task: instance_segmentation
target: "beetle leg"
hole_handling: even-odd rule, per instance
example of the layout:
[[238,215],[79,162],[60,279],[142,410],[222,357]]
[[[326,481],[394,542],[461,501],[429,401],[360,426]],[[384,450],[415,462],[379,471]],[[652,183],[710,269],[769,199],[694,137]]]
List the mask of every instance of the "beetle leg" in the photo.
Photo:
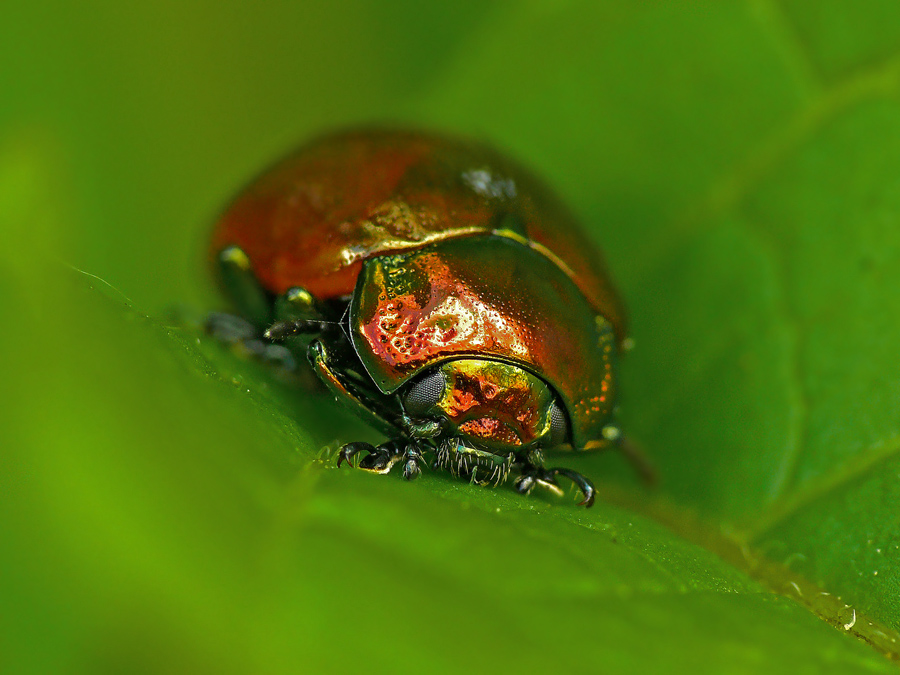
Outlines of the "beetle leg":
[[253,271],[251,261],[239,246],[228,246],[221,250],[216,259],[220,281],[239,315],[223,313],[211,313],[206,319],[205,330],[218,340],[239,351],[242,355],[263,360],[283,372],[292,373],[297,370],[297,362],[292,352],[284,346],[272,344],[262,333],[262,329],[272,323],[272,296],[262,287]]
[[365,457],[360,460],[357,468],[380,474],[387,474],[397,462],[403,459],[406,453],[400,449],[399,444],[393,441],[389,441],[378,446]]
[[415,480],[421,473],[420,463],[423,458],[421,451],[414,445],[409,445],[404,454],[405,462],[403,470],[403,477],[407,480]]
[[340,467],[345,460],[352,467],[352,458],[361,451],[371,453],[375,451],[375,447],[369,443],[363,442],[356,442],[343,445],[338,453],[337,466]]
[[361,451],[369,453],[361,459],[357,468],[375,473],[384,474],[388,473],[396,462],[403,456],[395,442],[387,442],[376,447],[366,442],[356,442],[343,445],[339,453],[337,464],[338,468],[345,461],[352,466],[352,458]]
[[563,475],[570,479],[581,491],[585,498],[577,505],[588,508],[593,505],[595,498],[595,488],[592,482],[587,478],[581,474],[571,470],[563,468],[552,468],[545,471],[545,474],[550,476]]
[[250,259],[240,247],[231,245],[226,247],[219,252],[217,259],[219,278],[226,292],[241,316],[246,317],[251,323],[260,328],[269,325],[272,320],[272,299],[259,282],[253,271]]
[[239,316],[227,313],[213,312],[207,316],[205,324],[206,331],[218,340],[226,344],[237,344],[260,338],[258,331],[253,324]]
[[220,342],[236,350],[244,356],[259,359],[286,373],[294,372],[297,367],[296,360],[290,350],[283,346],[273,344],[263,339],[258,330],[252,323],[239,316],[225,313],[211,313],[207,316],[204,326],[205,331]]
[[405,414],[401,416],[400,421],[406,435],[413,439],[433,439],[439,436],[443,430],[443,425],[440,420],[424,419],[413,419]]
[[552,492],[558,496],[562,496],[563,492],[555,478],[553,473],[542,468],[535,468],[530,471],[524,473],[518,478],[514,484],[514,489],[521,494],[529,495],[536,484]]
[[294,320],[298,319],[319,320],[325,318],[325,314],[315,297],[303,287],[292,287],[275,299],[275,320]]
[[523,474],[514,482],[514,488],[519,494],[529,495],[534,486],[535,482],[535,478],[533,474]]
[[[239,316],[232,316],[225,314],[211,314],[206,321],[207,331],[225,343],[240,347],[250,355],[260,357],[287,370],[295,370],[296,363],[291,351],[283,345],[272,345],[270,341],[278,341],[300,333],[323,333],[328,325],[319,306],[312,294],[301,288],[292,288],[276,298],[261,285],[253,270],[251,260],[239,246],[231,245],[221,250],[217,256],[218,274],[221,283],[236,309]],[[273,324],[275,317],[280,321]]]
[[411,445],[403,449],[400,443],[395,441],[389,441],[376,447],[366,442],[357,442],[345,444],[338,453],[337,466],[340,467],[345,460],[352,467],[352,458],[360,452],[368,453],[360,461],[357,468],[380,474],[387,474],[397,462],[404,461],[403,478],[407,480],[413,480],[421,474],[420,462],[423,458],[420,450],[416,447]]
[[595,497],[595,489],[591,481],[584,476],[574,471],[563,468],[544,469],[543,464],[543,455],[538,447],[527,451],[518,457],[518,462],[523,468],[522,474],[516,481],[514,485],[515,490],[521,494],[529,494],[535,485],[539,485],[560,496],[564,494],[556,478],[559,474],[570,479],[583,492],[584,498],[578,505],[588,507],[593,504]]
[[378,410],[389,410],[383,406],[379,405],[380,401],[375,393],[364,391],[343,374],[345,372],[332,350],[320,340],[316,339],[309,345],[308,354],[313,369],[329,391],[341,402],[350,409],[365,422],[390,437],[400,436],[400,430],[385,416],[380,415]]
[[638,473],[646,485],[653,486],[657,484],[658,480],[658,476],[656,468],[639,444],[632,441],[626,436],[620,436],[617,443],[617,447],[626,459]]
[[584,450],[601,450],[614,449],[620,452],[645,483],[650,486],[654,486],[657,482],[658,478],[655,466],[640,446],[622,433],[616,425],[608,425],[602,429],[603,438],[587,442]]
[[[309,357],[313,367],[319,377],[336,397],[372,426],[379,429],[389,436],[404,435],[403,430],[380,414],[378,410],[387,410],[386,405],[374,392],[366,391],[347,377],[337,358],[329,347],[317,339],[309,345]],[[338,466],[362,451],[369,453],[358,463],[358,468],[382,474],[388,473],[397,462],[403,462],[403,478],[413,480],[421,474],[420,462],[424,459],[415,437],[412,442],[404,445],[399,441],[389,441],[376,447],[364,442],[352,443],[343,446],[338,457]],[[421,430],[426,438],[428,429],[426,424]]]

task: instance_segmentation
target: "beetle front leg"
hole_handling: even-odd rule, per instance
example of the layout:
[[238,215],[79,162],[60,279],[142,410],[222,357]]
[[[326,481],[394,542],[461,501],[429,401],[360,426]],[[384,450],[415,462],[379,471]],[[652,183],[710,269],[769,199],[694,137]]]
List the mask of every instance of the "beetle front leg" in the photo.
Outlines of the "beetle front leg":
[[403,471],[403,478],[407,480],[413,480],[417,478],[421,475],[421,468],[420,464],[423,460],[423,456],[419,448],[413,445],[408,445],[404,454],[405,461]]
[[204,330],[219,342],[230,347],[242,356],[258,359],[267,363],[283,373],[293,373],[297,368],[297,363],[292,352],[284,346],[271,343],[263,338],[258,329],[252,323],[241,317],[233,314],[215,312],[208,315],[204,324]]
[[[232,245],[222,249],[216,257],[219,279],[238,314],[220,313],[210,313],[206,319],[204,327],[207,332],[219,341],[238,351],[243,355],[263,360],[283,372],[294,373],[298,367],[293,352],[287,347],[272,343],[287,335],[270,335],[266,328],[271,329],[273,318],[296,320],[303,318],[314,322],[323,319],[314,297],[304,289],[293,288],[276,298],[261,285],[253,269],[250,259],[240,247]],[[322,332],[323,324],[315,323],[315,330],[308,330],[304,332]]]
[[314,371],[326,388],[344,405],[351,410],[366,423],[382,432],[385,436],[396,437],[402,434],[402,430],[379,413],[383,411],[390,412],[386,402],[375,398],[376,394],[363,390],[353,381],[346,376],[346,362],[335,356],[334,349],[326,345],[324,341],[317,339],[310,343],[308,350],[309,359]]
[[244,348],[247,352],[273,362],[290,361],[292,371],[294,366],[294,359],[284,357],[290,351],[283,346],[270,344],[300,334],[321,334],[330,326],[314,296],[303,288],[293,287],[277,297],[264,288],[254,272],[250,259],[240,247],[232,245],[221,250],[217,257],[219,278],[237,311],[237,316],[215,313],[209,316],[206,323],[207,331],[224,342]]
[[519,457],[519,463],[522,467],[522,474],[514,483],[515,490],[521,494],[529,494],[536,484],[560,496],[564,494],[556,478],[559,474],[570,479],[581,491],[584,497],[579,506],[589,507],[593,505],[596,491],[591,481],[583,475],[571,470],[559,467],[548,469],[543,468],[543,454],[538,449],[528,451]]
[[337,464],[339,468],[345,461],[352,466],[352,458],[360,452],[367,452],[366,456],[361,459],[357,468],[374,473],[383,474],[389,473],[395,464],[404,461],[403,476],[405,480],[413,480],[421,474],[420,462],[423,460],[421,451],[417,447],[410,445],[404,448],[398,441],[389,441],[376,447],[366,442],[357,442],[344,445],[339,452]]
[[346,462],[352,467],[352,458],[360,452],[375,453],[375,446],[365,442],[356,442],[343,445],[338,453],[337,468],[341,467],[342,463]]
[[526,495],[530,494],[534,487],[538,485],[559,496],[564,494],[553,474],[542,468],[531,468],[524,471],[514,483],[514,489],[520,494]]
[[352,466],[352,457],[363,451],[369,453],[361,459],[356,468],[379,474],[385,474],[389,473],[394,464],[402,459],[405,455],[396,442],[390,441],[376,447],[364,442],[349,443],[342,447],[338,456],[338,468],[345,461]]
[[216,259],[220,282],[240,315],[259,328],[267,326],[272,321],[272,298],[259,282],[253,270],[250,259],[240,247],[232,245],[226,247],[219,252]]
[[584,496],[582,501],[577,505],[589,508],[594,504],[596,490],[592,482],[585,476],[577,472],[568,469],[556,467],[556,468],[546,469],[546,473],[554,477],[558,475],[562,475],[568,478],[579,488]]
[[644,483],[649,486],[655,486],[658,481],[657,471],[654,464],[639,445],[623,434],[618,426],[611,424],[603,427],[601,438],[588,442],[583,449],[590,450],[604,450],[613,449],[619,452],[638,474]]

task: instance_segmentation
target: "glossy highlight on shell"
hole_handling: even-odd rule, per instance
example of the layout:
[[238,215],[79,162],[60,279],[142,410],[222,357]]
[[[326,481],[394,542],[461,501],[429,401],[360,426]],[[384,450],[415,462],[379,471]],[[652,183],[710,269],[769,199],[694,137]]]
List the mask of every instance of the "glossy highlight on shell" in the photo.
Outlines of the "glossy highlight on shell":
[[432,453],[434,466],[477,483],[500,483],[517,471],[516,490],[527,493],[537,484],[556,491],[560,474],[576,482],[589,506],[595,493],[587,478],[566,469],[544,469],[544,451],[608,447],[620,436],[614,422],[617,359],[626,335],[624,313],[599,254],[555,196],[527,171],[483,144],[426,133],[405,131],[360,131],[325,136],[283,159],[244,190],[219,219],[212,237],[212,251],[221,282],[240,313],[259,329],[257,353],[307,350],[313,370],[335,396],[390,439],[383,444],[349,443],[340,451],[339,464],[362,454],[359,467],[382,474],[401,464],[406,478],[418,476],[423,455]]

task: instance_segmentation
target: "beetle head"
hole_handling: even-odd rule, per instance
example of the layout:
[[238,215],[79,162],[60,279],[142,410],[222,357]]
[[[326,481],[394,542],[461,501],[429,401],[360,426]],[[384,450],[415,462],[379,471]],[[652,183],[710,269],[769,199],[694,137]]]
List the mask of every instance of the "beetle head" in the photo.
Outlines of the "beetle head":
[[465,438],[478,447],[508,451],[539,444],[546,448],[568,442],[568,421],[551,388],[542,379],[519,367],[505,362],[473,358],[463,358],[445,362],[421,375],[411,383],[402,396],[406,413],[412,418],[440,420],[443,428],[451,435]]

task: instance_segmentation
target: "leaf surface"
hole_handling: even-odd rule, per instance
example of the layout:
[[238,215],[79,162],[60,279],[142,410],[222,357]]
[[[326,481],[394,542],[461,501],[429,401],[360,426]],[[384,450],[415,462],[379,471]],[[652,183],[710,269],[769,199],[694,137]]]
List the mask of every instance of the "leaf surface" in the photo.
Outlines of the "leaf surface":
[[[898,463],[900,232],[899,21],[894,3],[756,2],[683,4],[596,2],[419,4],[268,5],[249,13],[228,4],[148,5],[125,15],[114,2],[97,2],[90,15],[49,4],[0,8],[0,57],[17,65],[0,76],[0,224],[8,239],[0,255],[0,295],[8,329],[0,332],[5,410],[0,486],[0,663],[10,670],[144,670],[148,672],[265,672],[452,669],[607,669],[613,672],[818,672],[827,668],[890,670],[884,657],[718,558],[716,539],[691,544],[687,508],[747,549],[779,564],[847,602],[837,626],[863,614],[900,629]],[[623,364],[623,422],[659,464],[663,485],[647,495],[617,457],[581,456],[565,463],[592,476],[629,508],[601,499],[592,511],[576,510],[572,493],[562,500],[480,489],[431,472],[413,484],[333,468],[337,443],[378,438],[322,396],[279,383],[257,365],[241,361],[168,316],[173,302],[204,309],[218,302],[203,281],[204,226],[239,183],[298,140],[322,129],[381,119],[449,128],[489,139],[547,175],[602,245],[629,308],[637,348]],[[673,503],[670,531],[647,516]],[[60,270],[60,259],[88,273]]]

